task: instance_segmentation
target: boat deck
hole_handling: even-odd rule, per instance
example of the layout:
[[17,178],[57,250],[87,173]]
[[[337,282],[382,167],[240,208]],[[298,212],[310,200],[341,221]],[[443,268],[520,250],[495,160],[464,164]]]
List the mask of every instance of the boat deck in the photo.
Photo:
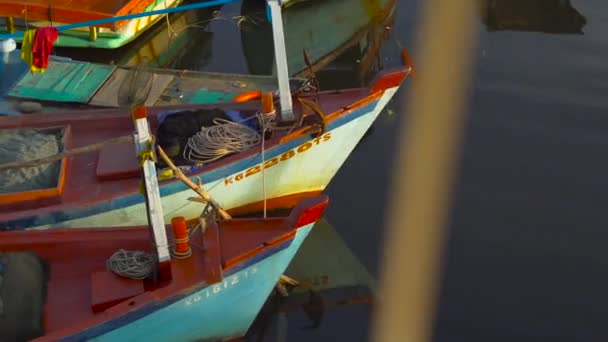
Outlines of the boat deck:
[[[50,113],[87,108],[118,107],[117,98],[119,86],[125,78],[131,76],[126,68],[105,64],[84,62],[53,56],[45,73],[39,74],[28,73],[28,66],[20,57],[20,50],[13,50],[5,60],[0,61],[0,115],[16,115],[23,114],[20,110],[20,102],[38,102],[41,106],[40,112]],[[190,71],[168,70],[151,68],[146,70],[154,75],[153,89],[146,102],[148,106],[215,103],[228,102],[241,93],[257,90],[264,92],[277,89],[276,79],[268,76],[245,75]],[[302,78],[292,78],[291,83],[292,90],[300,89],[306,80]]]
[[[93,322],[99,322],[147,304],[152,300],[161,301],[194,286],[205,286],[222,281],[222,272],[252,260],[260,253],[292,239],[296,233],[289,218],[272,218],[268,219],[237,219],[208,226],[204,238],[199,230],[190,237],[192,257],[185,259],[172,259],[171,264],[172,281],[159,284],[148,281],[126,279],[108,272],[105,267],[106,260],[119,249],[152,252],[149,229],[144,227],[89,229],[60,229],[49,231],[27,231],[3,232],[0,247],[0,252],[34,252],[48,264],[50,273],[47,286],[47,299],[44,308],[44,327],[47,335],[67,328],[76,329],[88,326]],[[119,299],[111,303],[112,296]],[[167,233],[172,236],[169,228]],[[204,245],[206,250],[200,248]]]

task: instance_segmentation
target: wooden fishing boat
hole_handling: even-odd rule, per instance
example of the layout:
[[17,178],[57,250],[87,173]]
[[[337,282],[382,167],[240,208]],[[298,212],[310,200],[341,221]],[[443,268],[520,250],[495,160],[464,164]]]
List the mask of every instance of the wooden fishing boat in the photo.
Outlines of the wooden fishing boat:
[[[266,204],[289,206],[304,195],[321,193],[356,145],[398,89],[411,70],[409,66],[383,72],[369,87],[323,92],[303,92],[294,97],[293,113],[295,122],[280,121],[259,141],[248,148],[202,164],[186,160],[181,161],[187,176],[201,184],[221,206],[233,214],[259,211]],[[0,228],[5,229],[139,225],[145,224],[141,213],[145,205],[143,196],[139,193],[138,160],[133,154],[131,143],[107,145],[99,151],[68,157],[51,165],[55,171],[50,183],[37,189],[4,190],[0,197]],[[40,114],[0,117],[1,136],[8,137],[13,130],[31,130],[25,133],[33,137],[34,133],[59,137],[57,145],[68,150],[131,134],[133,130],[131,119],[123,110],[93,110],[51,115]],[[169,151],[176,146],[164,145],[161,140],[186,139],[190,136],[163,137],[163,128],[171,117],[176,122],[201,115],[200,120],[213,120],[219,114],[232,121],[255,120],[260,110],[259,101],[213,105],[156,107],[150,108],[149,122],[159,144]],[[159,183],[166,220],[173,216],[196,217],[201,205],[187,200],[195,193],[176,179],[166,179]],[[183,158],[182,144],[172,156]],[[199,110],[195,112],[175,112],[176,108]],[[198,132],[201,125],[187,128]],[[42,140],[31,138],[32,143]],[[253,127],[259,133],[260,127]]]
[[[129,14],[153,11],[178,6],[183,0],[136,0],[106,1],[94,0],[78,1],[34,0],[25,2],[18,0],[1,0],[0,5],[0,12],[4,18],[3,29],[0,34],[5,34],[24,30],[26,26],[30,28],[62,25],[110,18]],[[134,39],[161,19],[163,15],[157,15],[141,18],[129,19],[97,26],[77,28],[60,33],[55,45],[57,46],[113,49],[126,44]]]
[[[207,49],[202,48],[186,53],[187,48],[198,41],[199,47],[206,36],[198,30],[193,39],[187,28],[191,25],[206,25],[207,9],[173,13],[171,26],[180,33],[167,43],[168,28],[160,25],[144,35],[143,39],[119,49],[100,51],[91,58],[96,63],[91,63],[52,55],[47,73],[34,75],[28,73],[28,66],[20,59],[18,50],[5,53],[0,65],[1,82],[0,95],[0,115],[16,115],[26,112],[54,112],[91,107],[116,107],[116,84],[122,80],[128,67],[140,65],[144,57],[148,57],[151,67],[176,66],[181,69],[189,67],[186,59],[199,61],[204,60]],[[322,86],[330,79],[328,90],[335,87],[350,87],[365,84],[375,72],[375,66],[386,32],[385,28],[393,19],[393,12],[386,16],[374,11],[381,19],[371,20],[366,16],[357,20],[342,21],[341,33],[337,39],[305,41],[297,47],[289,40],[288,49],[290,56],[298,60],[289,63],[295,70],[289,69],[291,75],[310,76],[309,71],[300,72],[306,65],[301,49],[313,47],[308,56]],[[230,101],[240,94],[256,90],[264,92],[276,89],[276,79],[266,76],[241,75],[175,70],[156,69],[155,85],[147,104],[152,105],[213,103]],[[294,5],[287,10],[286,21],[296,24],[307,21],[312,14],[306,7],[302,9]],[[253,71],[256,71],[254,56],[262,56],[263,64],[272,68],[273,52],[271,44],[270,49],[245,52]],[[255,44],[255,35],[261,32],[266,44],[271,33],[268,26],[248,28],[245,20],[241,25],[244,30],[241,35]],[[81,49],[62,49],[61,56],[82,57]],[[295,77],[290,88],[297,90],[304,85],[304,78]],[[37,106],[21,109],[20,102],[39,102]],[[304,34],[298,26],[290,24],[287,31]],[[342,0],[334,0],[320,4],[344,5]],[[315,32],[308,32],[312,36],[320,36],[319,27],[315,27]],[[345,82],[334,85],[336,78]],[[332,25],[332,21],[316,23],[321,24]],[[322,67],[328,69],[319,72]],[[345,40],[338,44],[338,39]]]
[[[387,27],[391,27],[395,16],[397,0],[367,0],[363,1],[341,0],[328,0],[324,1],[296,1],[282,12],[289,73],[295,76],[307,75],[307,65],[301,57],[303,48],[307,50],[315,72],[322,69],[351,48],[358,48],[361,54],[358,70],[355,71],[361,81],[365,81],[370,69],[377,60],[382,42],[387,36]],[[240,25],[243,50],[247,60],[249,71],[254,74],[275,74],[275,64],[273,60],[272,29],[266,14],[263,1],[255,0],[244,0],[240,14],[254,19],[245,21]]]
[[[116,107],[115,95],[117,91],[116,82],[122,80],[129,67],[136,66],[142,62],[142,58],[151,57],[151,67],[163,67],[152,71],[156,73],[154,90],[146,104],[151,105],[200,104],[220,102],[229,102],[240,94],[258,90],[263,92],[276,90],[276,78],[269,76],[220,73],[163,69],[173,63],[179,63],[180,68],[190,60],[204,59],[205,49],[196,49],[191,59],[179,53],[166,55],[163,51],[174,51],[169,49],[163,31],[149,41],[134,42],[138,47],[127,46],[128,51],[115,57],[114,50],[107,54],[99,53],[95,59],[99,62],[88,62],[53,56],[45,73],[34,75],[28,73],[28,66],[21,60],[18,49],[6,54],[0,65],[0,111],[0,115],[18,115],[24,113],[20,106],[22,102],[39,102],[34,112],[51,113],[93,107]],[[367,83],[369,77],[378,73],[374,68],[384,38],[377,31],[367,31],[366,39],[359,40],[363,46],[352,46],[347,49],[340,49],[320,60],[314,60],[312,64],[326,68],[315,74],[323,88],[350,87]],[[180,51],[184,52],[188,45],[195,41],[184,30],[171,44],[186,44]],[[302,77],[292,77],[291,88],[296,90],[306,86],[306,80]],[[175,20],[176,29],[186,23]],[[303,65],[304,59],[301,54],[298,58]],[[334,85],[336,80],[340,80],[340,85]],[[189,17],[187,12],[180,18]],[[117,63],[108,65],[109,60]],[[195,37],[201,36],[199,31]],[[78,54],[70,53],[73,57]]]
[[266,219],[256,218],[233,219],[219,222],[207,221],[205,230],[190,229],[188,242],[191,255],[184,258],[171,257],[168,272],[159,271],[144,279],[133,279],[117,275],[115,269],[108,270],[107,261],[118,250],[136,251],[153,254],[151,231],[148,227],[134,227],[16,231],[0,233],[0,295],[3,305],[3,314],[0,318],[0,340],[7,341],[21,340],[48,341],[69,340],[123,341],[141,340],[156,341],[226,340],[244,335],[284,271],[328,204],[325,196],[303,199],[286,215]]

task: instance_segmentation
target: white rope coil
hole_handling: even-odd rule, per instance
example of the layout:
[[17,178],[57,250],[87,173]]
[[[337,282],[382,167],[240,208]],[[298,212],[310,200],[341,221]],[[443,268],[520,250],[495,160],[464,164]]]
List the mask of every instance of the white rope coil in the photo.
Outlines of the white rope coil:
[[205,163],[214,161],[234,152],[240,152],[245,150],[260,143],[260,135],[255,130],[244,125],[223,119],[214,119],[215,125],[208,127],[202,127],[200,131],[189,139],[183,153],[184,158],[194,162]]
[[269,129],[271,129],[275,126],[275,122],[277,117],[276,112],[277,114],[276,110],[273,110],[272,112],[266,113],[261,112],[256,115],[261,126],[264,132]]
[[132,279],[145,279],[151,274],[154,266],[155,258],[150,254],[140,251],[128,251],[121,249],[113,254],[106,262],[106,267],[111,271],[118,275]]

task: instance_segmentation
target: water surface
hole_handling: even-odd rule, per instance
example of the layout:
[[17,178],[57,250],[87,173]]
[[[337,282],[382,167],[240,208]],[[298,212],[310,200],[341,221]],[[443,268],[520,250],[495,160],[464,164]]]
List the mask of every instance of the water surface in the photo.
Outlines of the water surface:
[[[608,238],[608,105],[605,100],[608,87],[608,3],[598,0],[486,0],[491,10],[479,15],[479,46],[475,53],[475,69],[467,114],[466,135],[455,193],[435,335],[435,341],[607,341],[608,337],[604,322],[608,309],[608,252],[605,246]],[[391,170],[395,158],[396,124],[406,115],[401,111],[403,90],[379,118],[370,133],[353,153],[327,189],[332,201],[326,216],[369,270],[377,275]],[[242,49],[239,27],[240,3],[223,7],[212,21],[193,32],[192,39],[200,39],[174,67],[226,72],[250,72]],[[326,311],[320,327],[312,330],[302,329],[309,323],[302,312],[289,314],[288,341],[366,341],[369,333],[370,305],[357,305]],[[400,63],[398,42],[413,51],[419,1],[399,0],[396,19],[391,36],[383,45],[381,61],[385,68]],[[341,79],[331,76],[324,84]],[[415,60],[417,65],[423,66],[425,61]],[[445,63],[450,63],[450,56],[445,56]]]

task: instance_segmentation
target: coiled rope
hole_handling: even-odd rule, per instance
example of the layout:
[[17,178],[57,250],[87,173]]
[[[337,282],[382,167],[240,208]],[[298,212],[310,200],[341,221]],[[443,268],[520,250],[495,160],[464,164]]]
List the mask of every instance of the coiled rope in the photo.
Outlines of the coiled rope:
[[[183,152],[183,157],[188,160],[199,163],[208,163],[219,159],[227,155],[234,153],[241,152],[261,143],[261,135],[255,130],[241,123],[218,118],[213,121],[215,125],[208,127],[202,127],[198,133],[189,138]],[[273,125],[276,119],[276,113],[263,114],[259,113],[250,119],[257,118],[263,129],[267,129]]]
[[155,261],[154,255],[140,251],[127,251],[123,249],[120,249],[113,254],[106,262],[107,269],[118,275],[132,279],[145,279],[152,273]]

